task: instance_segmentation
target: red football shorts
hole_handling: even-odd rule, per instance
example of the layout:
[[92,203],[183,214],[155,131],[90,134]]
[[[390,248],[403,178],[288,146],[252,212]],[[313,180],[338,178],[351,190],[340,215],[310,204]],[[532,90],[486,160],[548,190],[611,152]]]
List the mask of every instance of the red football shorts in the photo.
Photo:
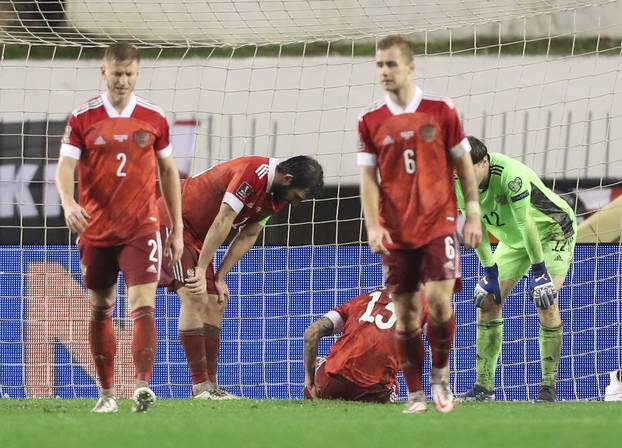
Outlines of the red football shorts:
[[325,372],[325,362],[316,370],[315,377],[315,384],[318,398],[331,399],[339,399],[351,401],[359,401],[368,402],[387,403],[391,401],[391,395],[393,391],[381,385],[377,385],[369,387],[361,387],[338,375],[330,375]]
[[138,238],[120,246],[104,247],[92,246],[78,238],[78,245],[81,267],[85,286],[92,290],[101,290],[116,284],[119,271],[123,272],[126,283],[128,287],[141,284],[155,283],[159,280],[162,256],[162,247],[160,234],[156,232]]
[[[162,271],[159,283],[159,286],[165,287],[172,291],[176,291],[185,285],[185,279],[193,274],[195,266],[197,265],[200,253],[195,248],[188,244],[184,244],[184,249],[182,255],[181,260],[171,267],[170,264],[170,259],[168,254],[164,254],[162,267]],[[210,263],[206,270],[206,281],[208,294],[217,294],[217,290],[215,286],[215,275],[213,263]],[[165,227],[161,227],[161,237],[163,242],[165,242],[171,230]]]
[[[421,283],[454,279],[460,279],[459,255],[456,236],[454,234],[436,238],[424,246],[414,249],[394,249],[387,255],[383,255],[383,264],[385,272],[385,283],[390,292],[402,293],[415,292]],[[461,289],[459,280],[456,284],[456,290]]]

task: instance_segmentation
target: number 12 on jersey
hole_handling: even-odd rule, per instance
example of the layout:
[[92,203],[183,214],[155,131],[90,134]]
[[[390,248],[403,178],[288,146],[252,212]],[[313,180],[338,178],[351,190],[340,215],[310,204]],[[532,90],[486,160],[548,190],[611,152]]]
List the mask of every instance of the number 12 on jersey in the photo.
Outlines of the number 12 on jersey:
[[405,169],[406,173],[410,174],[414,174],[416,170],[415,153],[416,152],[412,149],[409,148],[404,150],[403,155]]

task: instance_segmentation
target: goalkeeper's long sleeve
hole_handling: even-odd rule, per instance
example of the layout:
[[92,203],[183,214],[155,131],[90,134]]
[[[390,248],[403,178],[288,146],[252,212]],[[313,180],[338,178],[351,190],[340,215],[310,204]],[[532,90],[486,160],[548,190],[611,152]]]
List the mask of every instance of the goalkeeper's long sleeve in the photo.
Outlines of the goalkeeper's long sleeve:
[[531,264],[542,263],[544,259],[540,238],[536,224],[530,212],[530,203],[527,197],[511,203],[511,208],[517,228],[521,234],[524,245],[529,257]]
[[481,220],[482,235],[482,239],[480,244],[476,249],[476,253],[481,264],[485,267],[491,267],[494,263],[493,255],[489,239],[488,232],[485,222]]

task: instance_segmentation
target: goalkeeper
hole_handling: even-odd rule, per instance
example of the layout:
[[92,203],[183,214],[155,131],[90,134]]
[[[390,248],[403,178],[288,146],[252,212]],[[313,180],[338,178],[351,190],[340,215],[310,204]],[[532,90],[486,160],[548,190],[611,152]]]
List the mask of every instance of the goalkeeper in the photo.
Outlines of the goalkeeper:
[[[461,396],[462,400],[475,401],[494,400],[494,381],[497,362],[502,344],[503,330],[502,305],[516,284],[531,268],[530,297],[537,309],[540,323],[539,341],[542,379],[537,401],[556,401],[556,379],[560,358],[563,330],[556,294],[562,286],[572,260],[575,242],[576,220],[570,205],[544,185],[537,175],[527,166],[502,154],[488,152],[486,146],[476,138],[468,136],[472,149],[470,153],[480,191],[481,222],[483,238],[476,252],[485,274],[475,287],[473,299],[479,309],[476,341],[477,371],[476,382],[472,389]],[[455,182],[459,209],[464,213],[465,206],[460,184]],[[488,231],[500,241],[493,255],[488,237]]]

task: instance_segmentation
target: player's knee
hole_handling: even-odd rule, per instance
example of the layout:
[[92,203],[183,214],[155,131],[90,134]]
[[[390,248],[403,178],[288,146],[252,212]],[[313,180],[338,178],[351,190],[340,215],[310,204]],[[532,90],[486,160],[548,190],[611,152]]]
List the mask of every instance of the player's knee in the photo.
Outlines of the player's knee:
[[491,301],[487,301],[486,305],[484,305],[480,308],[479,315],[479,320],[486,321],[498,319],[502,318],[502,306],[495,303]]
[[450,302],[446,301],[442,301],[438,300],[440,301],[428,302],[428,311],[429,315],[434,321],[439,322],[445,322],[449,320],[453,314],[453,310]]
[[541,324],[547,327],[553,328],[561,325],[562,323],[561,318],[558,307],[554,305],[546,309],[538,309],[539,319]]

